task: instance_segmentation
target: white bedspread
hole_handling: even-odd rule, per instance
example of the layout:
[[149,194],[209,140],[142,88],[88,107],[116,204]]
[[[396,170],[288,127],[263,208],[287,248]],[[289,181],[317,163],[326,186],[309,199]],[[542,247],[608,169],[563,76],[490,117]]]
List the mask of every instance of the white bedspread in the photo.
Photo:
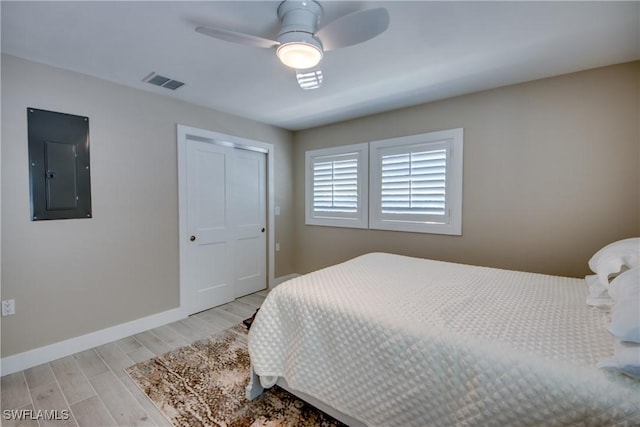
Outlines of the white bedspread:
[[608,314],[584,304],[588,286],[584,280],[449,263],[378,253],[372,253],[289,281],[273,289],[260,309],[249,333],[249,351],[253,368],[265,386],[271,386],[273,377],[284,377],[292,389],[303,391],[370,426],[531,425],[640,425],[640,382],[621,375],[596,368],[597,361],[612,354],[614,342],[607,332]]

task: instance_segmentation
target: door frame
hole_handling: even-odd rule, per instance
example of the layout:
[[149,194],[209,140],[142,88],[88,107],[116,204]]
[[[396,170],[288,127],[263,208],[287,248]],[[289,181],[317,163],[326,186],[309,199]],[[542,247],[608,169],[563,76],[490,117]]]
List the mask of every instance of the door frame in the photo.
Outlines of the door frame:
[[275,253],[275,231],[274,208],[275,204],[274,155],[274,145],[272,144],[231,135],[178,124],[177,129],[178,190],[179,214],[179,265],[180,309],[182,314],[186,317],[188,312],[185,302],[187,301],[187,259],[188,239],[187,208],[187,140],[192,140],[210,143],[235,148],[261,152],[266,154],[266,171],[267,207],[266,211],[267,231],[267,287],[271,288],[274,281]]

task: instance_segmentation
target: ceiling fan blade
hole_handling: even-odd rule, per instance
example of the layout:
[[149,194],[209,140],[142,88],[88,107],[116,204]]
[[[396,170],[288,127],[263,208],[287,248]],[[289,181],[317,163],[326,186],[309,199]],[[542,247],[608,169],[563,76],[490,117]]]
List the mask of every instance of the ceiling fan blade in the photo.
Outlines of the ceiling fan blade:
[[266,48],[272,48],[280,44],[276,41],[275,41],[247,34],[230,31],[217,28],[213,28],[201,26],[195,28],[196,32],[215,38],[226,41],[255,47]]
[[389,21],[389,16],[388,11],[384,8],[375,8],[356,12],[346,15],[331,22],[316,32],[315,34],[321,41],[325,51],[350,46],[361,43],[375,37],[388,29]]
[[296,70],[296,75],[297,81],[299,85],[302,89],[307,90],[316,89],[320,87],[323,81],[323,77],[322,72],[319,68],[311,68],[313,69],[300,70]]

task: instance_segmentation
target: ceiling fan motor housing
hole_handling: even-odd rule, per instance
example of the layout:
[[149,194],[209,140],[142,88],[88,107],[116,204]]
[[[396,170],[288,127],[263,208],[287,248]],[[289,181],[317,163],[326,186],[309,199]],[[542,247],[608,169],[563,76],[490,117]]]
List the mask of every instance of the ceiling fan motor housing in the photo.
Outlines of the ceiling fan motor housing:
[[314,0],[285,0],[278,6],[278,16],[282,24],[277,40],[279,44],[276,50],[277,55],[284,64],[292,68],[301,69],[307,69],[316,66],[323,56],[323,46],[320,40],[314,35],[319,25],[320,18],[323,14],[322,7]]
[[279,5],[277,13],[279,18],[282,22],[282,26],[278,35],[278,39],[286,33],[297,32],[307,33],[312,35],[317,31],[320,20],[323,14],[323,10],[318,2],[311,0],[285,0]]

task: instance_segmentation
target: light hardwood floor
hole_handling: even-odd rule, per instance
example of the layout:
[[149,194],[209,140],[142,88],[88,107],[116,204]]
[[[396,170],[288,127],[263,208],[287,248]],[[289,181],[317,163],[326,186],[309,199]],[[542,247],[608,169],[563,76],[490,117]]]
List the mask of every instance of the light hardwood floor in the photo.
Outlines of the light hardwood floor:
[[[138,426],[172,426],[167,420],[127,375],[124,368],[224,330],[251,316],[262,303],[267,294],[266,290],[237,299],[233,302],[199,313],[188,318],[35,367],[2,377],[1,382],[1,403],[0,426],[78,426],[82,427],[115,426],[129,427]],[[32,411],[33,416],[28,418],[37,418],[38,411],[55,410],[60,415],[69,410],[69,420],[52,421],[24,419],[20,421],[6,419],[6,410],[21,410]]]

